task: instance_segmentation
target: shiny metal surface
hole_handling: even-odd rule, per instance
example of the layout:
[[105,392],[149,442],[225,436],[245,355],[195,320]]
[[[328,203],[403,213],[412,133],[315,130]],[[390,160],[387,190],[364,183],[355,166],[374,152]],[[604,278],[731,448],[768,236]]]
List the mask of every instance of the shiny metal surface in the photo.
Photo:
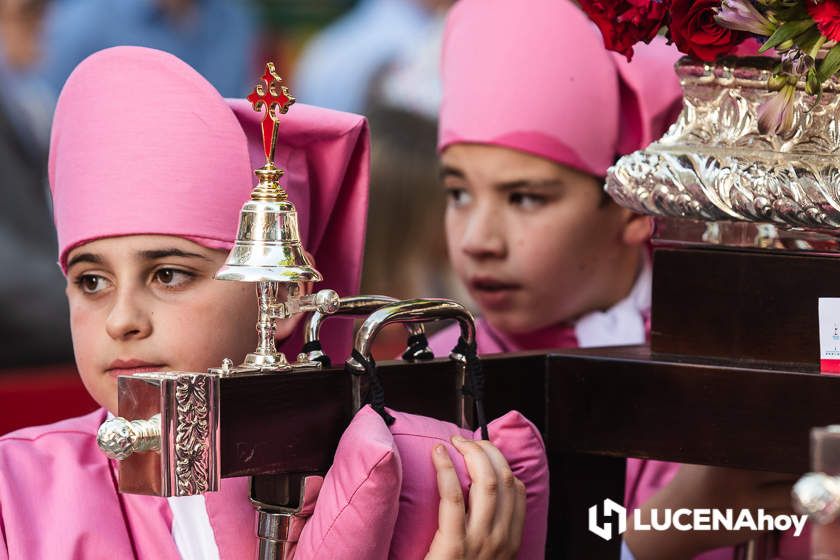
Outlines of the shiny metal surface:
[[[257,282],[259,314],[257,327],[258,339],[257,349],[246,356],[242,365],[233,368],[229,360],[224,361],[218,374],[225,376],[257,372],[289,370],[293,367],[320,367],[320,363],[309,362],[301,355],[294,365],[288,363],[284,355],[277,351],[275,343],[275,320],[314,310],[329,313],[336,311],[339,296],[332,290],[324,290],[309,296],[298,296],[302,284],[322,280],[321,274],[312,266],[301,245],[296,210],[278,181],[284,172],[273,165],[279,128],[279,114],[284,114],[295,100],[276,73],[273,63],[268,62],[260,82],[248,97],[256,111],[265,110],[262,127],[266,165],[255,172],[260,181],[241,210],[237,240],[224,266],[216,275],[218,279],[251,282]],[[258,558],[282,560],[288,558],[303,526],[303,517],[295,511],[268,511],[263,504],[256,504],[258,508],[257,526]],[[284,298],[278,297],[283,286],[288,290]],[[302,483],[301,497],[305,496],[306,478]],[[319,482],[309,481],[320,489],[320,476]]]
[[162,496],[179,496],[194,495],[217,490],[219,486],[219,400],[217,375],[185,372],[154,372],[120,377],[118,381],[119,407],[120,417],[104,422],[99,431],[98,442],[105,453],[119,460],[119,490],[124,492]]
[[276,303],[281,286],[275,282],[261,281],[256,284],[259,314],[256,327],[258,341],[256,351],[247,354],[241,366],[235,370],[228,370],[230,375],[253,369],[269,369],[277,371],[289,370],[290,368],[285,356],[277,350],[275,340],[275,318],[271,312]]
[[[282,115],[295,102],[270,62],[255,91],[248,97],[256,111],[266,110],[263,122],[263,140],[267,164],[254,172],[259,182],[251,193],[250,199],[241,207],[236,241],[224,265],[216,274],[216,279],[251,282],[268,282],[291,283],[319,281],[323,278],[312,266],[301,245],[296,210],[279,181],[284,172],[276,166],[274,161],[279,120],[278,111]],[[265,135],[270,128],[271,135]]]
[[218,489],[220,475],[219,470],[218,426],[219,414],[218,391],[218,378],[207,374],[180,374],[174,382],[174,425],[171,431],[173,439],[168,442],[175,452],[169,459],[170,469],[174,471],[174,496],[195,495]]
[[312,515],[324,478],[320,476],[306,476],[301,483],[299,502],[293,506],[287,507],[279,507],[252,501],[257,508],[256,530],[258,539],[258,560],[282,560],[288,558],[290,553],[297,542],[308,518]]
[[682,59],[677,66],[685,96],[683,110],[678,120],[663,137],[645,149],[622,157],[608,172],[606,190],[619,204],[641,213],[709,221],[734,220],[771,223],[785,227],[834,228],[840,226],[840,114],[839,80],[835,77],[828,82],[820,100],[804,92],[804,81],[799,84],[795,96],[795,124],[793,132],[786,136],[761,134],[758,130],[758,107],[776,93],[768,91],[766,84],[775,63],[772,59],[730,59],[712,65]]
[[[819,525],[826,526],[833,523],[840,515],[840,425],[831,425],[826,427],[813,428],[810,435],[811,441],[811,467],[814,472],[805,474],[793,487],[792,496],[794,509]],[[838,530],[834,528],[826,531],[833,533]],[[820,532],[827,534],[821,529],[815,531],[815,535]],[[840,550],[831,551],[840,555]],[[815,545],[820,541],[814,541]]]
[[[475,323],[472,314],[461,304],[449,299],[428,298],[402,301],[398,303],[387,305],[373,312],[364,322],[356,333],[354,349],[365,358],[370,358],[370,348],[377,334],[387,325],[395,323],[422,323],[443,320],[457,320],[461,335],[469,344],[475,341]],[[361,409],[361,378],[355,374],[352,378],[352,393],[354,411]],[[347,365],[357,371],[364,371],[364,367],[352,357],[346,360]],[[463,362],[463,357],[453,353],[452,358]]]
[[[310,317],[305,327],[304,334],[304,342],[308,343],[320,339],[320,330],[328,316],[340,316],[347,317],[368,315],[386,305],[398,303],[397,299],[389,296],[377,295],[362,295],[342,298],[339,300],[338,307],[332,314],[323,313],[316,310]],[[409,335],[424,334],[425,330],[422,324],[416,323],[410,323],[406,324]],[[314,350],[307,354],[309,360],[313,361],[325,354],[320,350]]]
[[128,458],[131,454],[160,450],[161,436],[161,428],[160,415],[157,414],[146,420],[127,420],[121,417],[114,417],[104,422],[100,427],[97,434],[97,444],[106,456],[112,459],[121,460]]
[[810,520],[820,524],[833,523],[840,515],[840,477],[830,476],[824,473],[808,473],[797,481],[792,490],[793,506],[798,513],[807,515]]
[[[364,322],[357,332],[355,337],[354,348],[361,354],[367,358],[370,354],[370,347],[375,337],[384,326],[394,323],[422,323],[443,320],[456,320],[459,324],[461,334],[469,344],[475,340],[475,327],[473,315],[461,304],[452,300],[433,298],[408,300],[385,306],[372,313]],[[355,361],[351,359],[347,361],[352,365]],[[356,369],[362,367],[356,364]]]
[[789,229],[771,224],[756,222],[704,222],[696,220],[660,217],[656,219],[655,231],[652,241],[654,246],[707,248],[714,247],[742,248],[758,250],[783,251],[789,253],[806,253],[815,254],[840,252],[840,230],[823,229],[819,230]]
[[322,280],[322,276],[312,265],[305,253],[300,241],[297,215],[294,205],[288,201],[277,202],[271,201],[250,200],[243,205],[240,213],[239,224],[236,242],[224,265],[216,274],[216,279],[249,282],[269,281],[287,283],[318,281]]
[[276,304],[271,308],[270,313],[273,318],[282,319],[290,317],[300,313],[314,312],[323,315],[329,315],[337,313],[341,306],[341,300],[336,292],[330,289],[325,289],[309,295],[298,297],[291,297],[285,302]]
[[291,526],[294,522],[294,517],[286,514],[257,510],[256,530],[258,542],[257,559],[262,560],[284,560],[290,557],[296,543],[278,538],[273,538],[273,535],[285,535],[291,531]]
[[[241,208],[236,241],[224,264],[215,275],[215,279],[256,283],[258,299],[257,348],[246,356],[240,366],[223,368],[223,374],[227,376],[260,371],[278,372],[291,370],[292,366],[283,354],[277,351],[274,337],[276,320],[315,309],[331,310],[339,298],[333,291],[323,291],[311,296],[299,297],[298,292],[303,284],[322,280],[322,276],[312,265],[301,244],[296,210],[279,182],[284,172],[275,166],[273,159],[277,137],[277,116],[270,105],[284,100],[291,104],[294,100],[283,86],[281,93],[273,89],[281,80],[268,65],[261,84],[250,98],[256,110],[265,105],[267,109],[264,125],[272,123],[270,140],[264,134],[265,150],[268,160],[265,166],[255,171],[259,184],[251,191],[251,197]],[[303,362],[298,362],[295,367],[303,367]],[[283,287],[287,293],[281,298]]]
[[323,314],[333,313],[339,309],[340,302],[337,292],[328,289],[304,296],[298,296],[299,287],[294,284],[287,285],[287,294],[283,301],[279,301],[281,285],[275,282],[257,282],[257,289],[259,314],[256,328],[258,341],[256,350],[246,355],[243,363],[238,366],[211,370],[224,376],[228,376],[258,372],[277,372],[288,371],[294,368],[321,368],[321,363],[299,357],[295,363],[289,363],[285,355],[277,350],[275,339],[275,320],[292,317],[297,314],[313,311]]

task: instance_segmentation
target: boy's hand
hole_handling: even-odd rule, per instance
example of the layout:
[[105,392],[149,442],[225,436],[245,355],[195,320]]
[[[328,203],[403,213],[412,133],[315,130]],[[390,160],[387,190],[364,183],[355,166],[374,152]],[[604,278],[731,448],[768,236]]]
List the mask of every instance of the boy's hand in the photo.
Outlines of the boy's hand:
[[452,439],[453,444],[464,457],[472,483],[470,487],[468,513],[458,477],[446,448],[441,445],[436,446],[433,453],[440,497],[439,516],[439,526],[425,560],[503,560],[515,558],[521,543],[525,514],[525,488],[523,483],[514,477],[505,458],[497,448],[487,441],[471,441],[457,436]]
[[[650,510],[655,508],[661,510],[683,508],[734,509],[736,517],[740,509],[762,510],[771,515],[792,514],[790,490],[797,477],[793,475],[695,465],[683,465],[670,484],[657,493],[640,508],[643,522],[650,523]],[[687,558],[706,550],[739,544],[762,535],[761,531],[679,531],[673,529],[666,531],[634,531],[632,516],[628,521],[628,530],[625,536],[625,541],[637,560],[655,560],[661,558]]]

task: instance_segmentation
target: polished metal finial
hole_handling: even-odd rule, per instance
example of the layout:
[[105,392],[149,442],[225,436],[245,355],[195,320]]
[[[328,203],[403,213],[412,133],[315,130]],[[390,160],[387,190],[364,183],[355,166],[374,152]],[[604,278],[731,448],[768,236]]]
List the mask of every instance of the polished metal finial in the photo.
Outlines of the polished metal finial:
[[97,434],[97,443],[99,447],[109,458],[123,460],[135,453],[160,450],[161,430],[160,415],[156,414],[147,420],[138,420],[130,421],[121,417],[115,417],[104,422],[100,427]]
[[793,506],[798,513],[807,515],[809,519],[820,524],[827,524],[833,522],[840,514],[840,478],[822,473],[808,473],[798,480],[792,490]]

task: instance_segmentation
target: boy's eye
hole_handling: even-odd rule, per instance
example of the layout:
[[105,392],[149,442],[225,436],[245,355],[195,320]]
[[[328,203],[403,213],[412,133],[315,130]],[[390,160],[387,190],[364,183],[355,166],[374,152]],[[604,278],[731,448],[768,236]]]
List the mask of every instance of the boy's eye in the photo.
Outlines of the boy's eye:
[[545,204],[546,200],[543,196],[525,193],[514,192],[510,194],[509,199],[510,203],[523,209],[529,210],[538,208]]
[[108,287],[109,281],[102,276],[91,274],[83,274],[77,278],[76,283],[85,294],[94,294],[99,292]]
[[161,268],[155,272],[154,277],[156,281],[168,287],[176,287],[181,286],[189,282],[194,276],[194,274],[181,270],[170,268]]
[[471,197],[468,192],[464,189],[460,188],[455,188],[451,187],[446,189],[449,200],[454,206],[462,206],[467,204],[471,201]]

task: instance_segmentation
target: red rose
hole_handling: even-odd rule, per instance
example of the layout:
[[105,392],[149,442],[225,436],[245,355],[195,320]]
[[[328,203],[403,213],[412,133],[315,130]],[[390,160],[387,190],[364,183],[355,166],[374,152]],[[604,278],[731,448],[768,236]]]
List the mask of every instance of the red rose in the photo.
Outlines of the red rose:
[[816,22],[818,30],[828,39],[832,41],[840,41],[840,3],[836,0],[823,0],[815,4],[813,0],[805,0],[806,8],[812,19]]
[[620,53],[626,56],[629,62],[633,54],[633,45],[640,41],[649,42],[659,31],[667,14],[667,10],[670,0],[581,0],[580,4],[584,12],[594,21],[601,31],[604,38],[604,43],[606,48]]
[[731,30],[720,25],[714,20],[715,10],[721,6],[720,0],[672,0],[671,15],[671,23],[669,29],[669,36],[681,52],[704,61],[712,61],[722,55],[727,54],[734,50],[736,46],[747,38],[749,34],[739,31]]

